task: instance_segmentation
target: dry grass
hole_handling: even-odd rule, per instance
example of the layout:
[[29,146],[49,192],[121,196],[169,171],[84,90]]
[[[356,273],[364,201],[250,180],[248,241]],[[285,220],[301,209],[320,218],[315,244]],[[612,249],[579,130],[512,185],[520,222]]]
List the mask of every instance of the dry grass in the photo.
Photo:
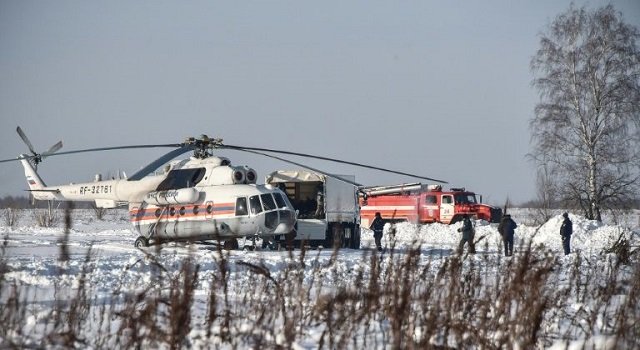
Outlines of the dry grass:
[[[348,266],[338,258],[342,251],[336,249],[329,259],[316,250],[291,252],[285,266],[271,268],[266,261],[258,263],[231,259],[230,252],[219,249],[210,253],[211,261],[196,260],[191,254],[173,265],[167,263],[160,248],[146,252],[144,257],[126,267],[135,274],[125,276],[107,292],[97,289],[92,281],[102,276],[96,269],[94,253],[89,248],[81,265],[69,265],[65,235],[60,242],[60,259],[51,298],[43,298],[42,291],[8,278],[4,246],[0,260],[0,348],[83,348],[89,346],[96,348],[245,348],[290,349],[295,344],[312,344],[326,349],[365,348],[417,349],[473,348],[488,349],[521,348],[543,348],[556,342],[590,338],[595,335],[609,336],[615,348],[639,347],[640,330],[635,322],[640,318],[640,265],[633,255],[628,265],[622,264],[611,254],[588,260],[578,254],[571,265],[542,247],[526,246],[513,258],[484,254],[471,255],[424,256],[429,252],[417,242],[409,248],[393,249],[381,256],[375,251],[363,250],[359,264]],[[24,333],[25,325],[35,323],[34,332]],[[74,283],[69,283],[69,275],[77,276]]]

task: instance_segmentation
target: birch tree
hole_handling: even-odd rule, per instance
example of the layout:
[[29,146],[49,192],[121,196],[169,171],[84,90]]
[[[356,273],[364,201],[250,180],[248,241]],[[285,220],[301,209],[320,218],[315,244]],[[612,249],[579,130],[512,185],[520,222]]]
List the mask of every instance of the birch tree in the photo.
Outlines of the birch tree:
[[601,210],[615,207],[634,198],[638,190],[640,162],[640,56],[637,45],[639,36],[638,29],[625,23],[622,15],[610,5],[592,11],[572,6],[565,12],[559,15],[541,35],[540,45],[531,62],[531,69],[534,75],[533,86],[539,91],[540,99],[535,108],[535,115],[530,124],[532,133],[533,157],[551,170],[558,198],[581,208],[587,218],[601,220]]

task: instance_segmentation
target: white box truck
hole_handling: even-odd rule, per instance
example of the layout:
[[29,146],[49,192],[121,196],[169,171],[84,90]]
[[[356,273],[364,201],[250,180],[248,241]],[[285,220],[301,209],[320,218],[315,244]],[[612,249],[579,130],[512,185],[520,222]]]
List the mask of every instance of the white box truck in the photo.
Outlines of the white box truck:
[[359,249],[360,245],[360,218],[358,194],[355,186],[339,179],[339,177],[355,183],[355,175],[334,175],[335,177],[304,170],[279,170],[268,175],[264,183],[279,187],[286,194],[298,213],[298,217],[295,231],[284,237],[279,237],[279,243],[296,246],[300,246],[302,242],[313,247],[336,247]]

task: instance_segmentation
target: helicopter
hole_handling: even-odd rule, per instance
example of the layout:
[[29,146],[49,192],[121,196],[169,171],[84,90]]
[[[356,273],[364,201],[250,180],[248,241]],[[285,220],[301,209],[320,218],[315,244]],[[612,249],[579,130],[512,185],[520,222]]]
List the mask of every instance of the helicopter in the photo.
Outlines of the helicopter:
[[[198,138],[188,136],[183,143],[134,145],[92,148],[59,152],[63,145],[60,141],[42,153],[38,153],[19,125],[16,130],[32,154],[21,154],[15,158],[0,160],[0,163],[18,161],[22,164],[29,190],[35,200],[45,200],[94,202],[97,208],[112,208],[128,204],[130,220],[139,235],[133,245],[138,248],[173,241],[200,241],[215,240],[222,243],[226,249],[238,248],[237,239],[247,237],[267,237],[287,234],[294,231],[298,214],[285,193],[277,187],[267,184],[257,184],[258,173],[249,166],[234,166],[228,158],[216,156],[211,152],[215,149],[227,149],[251,153],[275,159],[321,173],[360,188],[361,184],[269,153],[283,154],[324,160],[440,182],[444,181],[383,168],[331,158],[295,152],[262,148],[227,145],[220,139],[202,135]],[[81,153],[144,148],[174,148],[125,179],[102,180],[99,176],[92,182],[65,185],[47,186],[37,172],[38,165],[47,157]],[[171,160],[192,151],[190,158],[175,161]],[[158,174],[156,170],[164,165],[163,171]]]

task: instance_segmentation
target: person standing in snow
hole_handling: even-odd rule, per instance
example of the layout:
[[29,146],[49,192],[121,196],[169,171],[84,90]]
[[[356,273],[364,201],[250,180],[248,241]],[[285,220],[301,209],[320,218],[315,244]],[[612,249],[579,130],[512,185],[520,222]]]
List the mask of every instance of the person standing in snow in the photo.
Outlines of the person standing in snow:
[[514,221],[509,214],[505,214],[502,218],[500,223],[498,227],[498,230],[502,237],[504,245],[505,256],[512,256],[513,252],[513,246],[515,230],[517,228],[517,224]]
[[458,249],[458,254],[462,254],[465,243],[469,242],[469,248],[468,252],[471,254],[475,254],[475,246],[474,241],[475,231],[472,223],[468,215],[464,214],[463,226],[460,228],[458,228],[458,232],[462,232],[462,238],[459,244]]
[[373,230],[375,243],[378,250],[378,251],[382,251],[381,243],[381,239],[383,235],[383,229],[385,224],[379,212],[376,212],[375,217],[371,224],[370,223],[369,229]]
[[562,242],[565,255],[571,254],[570,253],[570,240],[572,233],[572,224],[571,220],[570,220],[567,212],[566,212],[564,213],[563,214],[564,220],[561,226],[560,230],[560,234],[562,238]]

